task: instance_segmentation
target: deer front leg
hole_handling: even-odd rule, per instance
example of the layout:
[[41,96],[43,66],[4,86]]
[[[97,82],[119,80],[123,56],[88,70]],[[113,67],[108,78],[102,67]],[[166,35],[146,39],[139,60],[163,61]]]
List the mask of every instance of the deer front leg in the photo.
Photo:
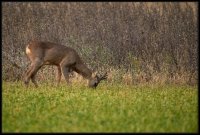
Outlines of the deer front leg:
[[69,68],[64,66],[61,66],[62,73],[65,78],[66,81],[68,85],[70,84],[69,79]]
[[61,71],[61,67],[59,66],[57,66],[57,70],[58,68],[57,73],[57,86],[60,84],[61,76],[62,75]]

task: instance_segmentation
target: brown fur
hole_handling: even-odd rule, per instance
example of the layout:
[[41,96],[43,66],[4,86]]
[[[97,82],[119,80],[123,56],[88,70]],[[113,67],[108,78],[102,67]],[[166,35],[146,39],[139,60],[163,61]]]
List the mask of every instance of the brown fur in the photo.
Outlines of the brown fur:
[[36,87],[38,86],[35,80],[35,76],[38,70],[44,65],[56,65],[58,69],[57,79],[59,84],[61,77],[61,73],[63,74],[68,84],[69,82],[69,74],[70,70],[72,70],[80,74],[85,78],[89,80],[89,87],[96,87],[100,81],[106,78],[106,73],[104,76],[100,77],[96,76],[92,78],[92,71],[86,66],[77,53],[74,49],[61,45],[49,42],[33,41],[32,41],[27,45],[26,49],[26,53],[29,58],[31,62],[31,65],[27,71],[26,71],[24,79],[24,83],[27,85],[31,79],[33,83],[34,83]]

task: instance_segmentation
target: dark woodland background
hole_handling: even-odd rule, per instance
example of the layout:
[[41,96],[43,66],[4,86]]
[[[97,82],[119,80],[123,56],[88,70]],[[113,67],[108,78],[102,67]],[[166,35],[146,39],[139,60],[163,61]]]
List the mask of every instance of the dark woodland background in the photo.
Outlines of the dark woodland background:
[[[35,39],[43,41],[48,41],[57,43],[72,47],[77,50],[83,60],[92,70],[101,72],[108,71],[109,75],[108,81],[113,82],[124,82],[127,84],[154,83],[197,84],[198,74],[198,38],[197,7],[198,3],[192,2],[101,2],[13,2],[2,2],[2,72],[3,74],[2,79],[6,81],[14,81],[21,80],[23,74],[30,63],[25,54],[25,47],[31,40]],[[37,75],[37,79],[55,80],[55,67],[51,66],[45,66]]]

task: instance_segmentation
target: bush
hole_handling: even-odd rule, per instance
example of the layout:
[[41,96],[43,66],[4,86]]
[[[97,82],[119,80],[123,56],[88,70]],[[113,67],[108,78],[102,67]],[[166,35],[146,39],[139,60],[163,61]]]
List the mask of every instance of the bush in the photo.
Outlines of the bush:
[[[24,53],[25,47],[31,40],[36,39],[44,41],[49,41],[58,43],[75,48],[87,65],[94,70],[108,70],[112,68],[130,71],[132,75],[142,74],[150,79],[155,75],[161,73],[167,74],[169,80],[178,74],[183,77],[181,74],[189,74],[184,80],[189,83],[193,82],[197,83],[197,33],[198,29],[197,24],[197,2],[178,2],[168,3],[162,2],[156,3],[148,2],[142,2],[138,3],[132,2],[100,2],[96,3],[90,2],[85,3],[73,2],[68,3],[62,2],[3,2],[2,7],[3,19],[2,23],[3,63],[3,80],[13,80],[11,78],[20,78],[19,75],[12,75],[10,71],[16,71],[21,74],[27,67],[28,63],[27,58]],[[20,66],[20,70],[15,67],[15,64]]]

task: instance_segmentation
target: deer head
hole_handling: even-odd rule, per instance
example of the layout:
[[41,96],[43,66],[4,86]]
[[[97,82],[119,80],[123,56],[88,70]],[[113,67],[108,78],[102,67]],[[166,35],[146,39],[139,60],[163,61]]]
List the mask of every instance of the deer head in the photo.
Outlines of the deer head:
[[107,72],[102,75],[100,75],[96,74],[96,76],[90,79],[88,85],[88,86],[92,88],[96,88],[100,82],[101,81],[107,79]]

